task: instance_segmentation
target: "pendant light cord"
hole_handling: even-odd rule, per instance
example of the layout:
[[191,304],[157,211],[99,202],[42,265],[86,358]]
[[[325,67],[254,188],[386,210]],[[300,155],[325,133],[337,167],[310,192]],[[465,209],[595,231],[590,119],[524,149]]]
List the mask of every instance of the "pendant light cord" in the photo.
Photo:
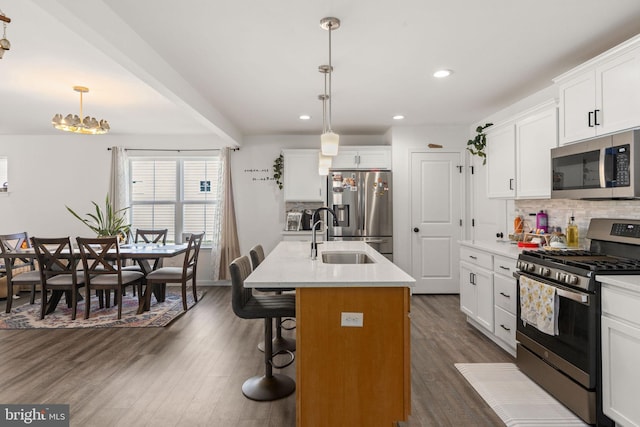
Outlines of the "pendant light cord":
[[329,42],[329,89],[328,118],[328,127],[327,132],[333,132],[331,123],[332,111],[332,84],[331,86],[333,69],[332,64],[332,51],[331,47],[332,47],[331,41],[332,25],[331,23],[328,24]]

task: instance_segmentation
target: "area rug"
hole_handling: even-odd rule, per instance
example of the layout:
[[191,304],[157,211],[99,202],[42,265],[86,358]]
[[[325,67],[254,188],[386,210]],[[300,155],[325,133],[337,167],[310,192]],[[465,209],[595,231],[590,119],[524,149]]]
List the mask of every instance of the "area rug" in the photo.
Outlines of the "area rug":
[[546,392],[523,373],[513,363],[484,363],[466,364],[460,363],[455,365],[460,372],[503,421],[508,426],[530,427],[543,426],[563,427],[576,426],[588,426],[584,422]]
[[[137,327],[165,327],[184,313],[179,287],[167,287],[165,301],[159,304],[153,297],[150,311],[137,315],[138,301],[137,296],[133,296],[131,291],[127,290],[127,295],[123,297],[122,316],[121,320],[117,320],[117,306],[100,309],[97,297],[94,295],[91,299],[91,310],[89,319],[84,320],[85,301],[78,301],[76,320],[71,320],[71,309],[67,307],[66,302],[62,299],[53,313],[46,315],[44,319],[40,321],[40,301],[38,300],[32,305],[28,303],[14,309],[8,314],[3,311],[0,315],[0,329],[69,328],[101,328],[124,327],[132,328]],[[187,304],[190,309],[194,304],[193,294],[189,288],[187,295]],[[198,301],[202,298],[204,292],[198,291]]]

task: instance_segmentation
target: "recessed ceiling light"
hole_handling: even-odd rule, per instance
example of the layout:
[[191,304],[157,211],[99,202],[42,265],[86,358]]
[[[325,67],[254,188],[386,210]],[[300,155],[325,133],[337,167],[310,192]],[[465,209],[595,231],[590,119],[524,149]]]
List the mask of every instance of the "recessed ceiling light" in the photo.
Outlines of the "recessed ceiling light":
[[302,114],[304,115],[300,115],[299,118],[301,120],[310,120],[311,118],[311,116],[310,115]]
[[394,115],[393,118],[395,120],[403,120],[405,117],[402,115]]
[[437,78],[444,78],[450,76],[452,73],[452,71],[447,69],[443,69],[435,72],[434,72],[433,76]]

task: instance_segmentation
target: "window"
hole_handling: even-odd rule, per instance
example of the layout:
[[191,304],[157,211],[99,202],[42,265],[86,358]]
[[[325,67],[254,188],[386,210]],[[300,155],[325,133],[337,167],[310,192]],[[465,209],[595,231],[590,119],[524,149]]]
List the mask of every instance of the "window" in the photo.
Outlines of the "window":
[[6,157],[0,157],[0,192],[7,192],[8,190],[8,161]]
[[219,172],[220,166],[219,157],[161,158],[147,158],[133,157],[129,159],[131,181],[130,196],[130,212],[132,229],[168,229],[167,242],[181,242],[185,233],[205,232],[204,243],[210,243],[213,235],[213,223],[219,208]]

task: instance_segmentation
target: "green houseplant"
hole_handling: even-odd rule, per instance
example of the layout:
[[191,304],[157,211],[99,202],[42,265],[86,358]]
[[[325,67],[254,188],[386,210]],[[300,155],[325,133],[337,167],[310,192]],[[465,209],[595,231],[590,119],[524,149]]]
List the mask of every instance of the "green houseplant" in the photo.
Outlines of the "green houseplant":
[[483,158],[483,165],[486,164],[486,155],[485,151],[486,145],[486,135],[483,131],[494,124],[492,123],[487,123],[483,126],[479,126],[475,129],[477,134],[474,139],[468,140],[467,145],[467,149],[472,155],[476,155]]
[[118,210],[114,210],[110,202],[108,193],[105,200],[104,210],[94,201],[90,202],[95,206],[95,213],[86,213],[86,218],[82,217],[69,207],[65,205],[69,212],[93,231],[99,236],[119,236],[124,240],[130,231],[130,224],[126,224],[126,218],[124,214],[128,207]]
[[279,189],[283,189],[283,170],[284,158],[282,154],[281,154],[276,158],[274,162],[273,169],[274,170],[273,174],[273,178],[274,178]]

